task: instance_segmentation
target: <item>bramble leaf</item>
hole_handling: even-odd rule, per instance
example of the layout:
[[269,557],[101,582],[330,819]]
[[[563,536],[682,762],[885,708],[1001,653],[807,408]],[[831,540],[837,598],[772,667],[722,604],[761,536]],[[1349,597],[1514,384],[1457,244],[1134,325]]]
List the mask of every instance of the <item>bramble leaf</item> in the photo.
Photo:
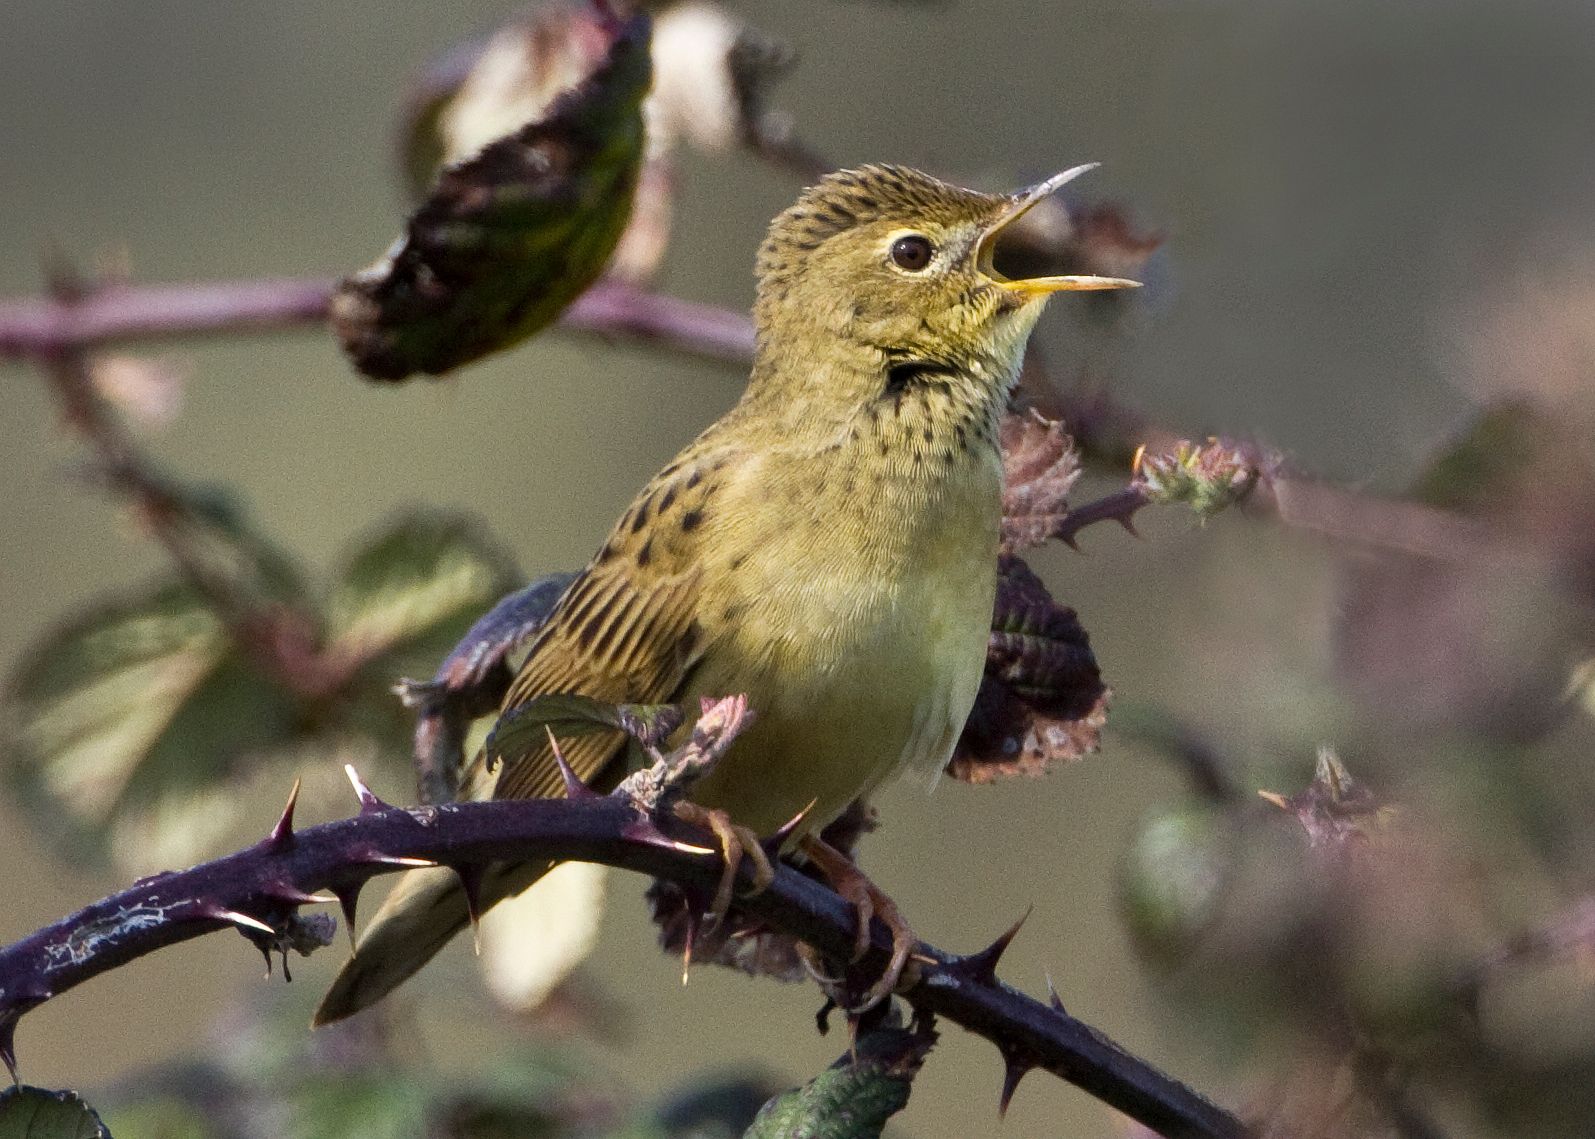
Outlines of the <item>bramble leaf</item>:
[[998,593],[982,686],[947,770],[956,779],[983,784],[1007,775],[1042,775],[1053,763],[1074,761],[1097,749],[1111,694],[1102,681],[1088,638],[1073,610],[1056,604],[1042,583],[1021,559],[1007,554],[999,559]]
[[218,619],[188,586],[170,585],[76,618],[48,634],[42,645],[23,658],[9,692],[11,745],[5,749],[8,781],[44,830],[102,853],[114,853],[136,871],[189,861],[228,828],[233,818],[225,806],[193,812],[183,808],[251,757],[289,744],[296,727],[290,698],[242,659]]
[[[272,768],[301,749],[365,746],[399,759],[409,751],[411,721],[390,689],[408,661],[433,665],[477,613],[515,578],[508,558],[470,523],[450,516],[418,515],[399,519],[355,555],[322,614],[310,597],[300,606],[330,631],[318,665],[341,679],[324,693],[292,691],[257,663],[192,587],[169,583],[70,619],[51,631],[21,662],[8,687],[4,762],[7,780],[43,833],[137,873],[191,863],[233,838],[246,802],[239,789],[259,776],[286,782],[290,775]],[[271,576],[297,580],[297,571],[288,565]]]
[[1048,420],[1033,411],[1027,414],[1008,414],[999,426],[1004,468],[1004,490],[1002,506],[1002,548],[1006,553],[1041,544],[1062,532],[1061,528],[1068,515],[1068,495],[1082,471],[1077,454],[1061,423]]
[[599,276],[618,242],[629,215],[643,157],[643,104],[651,79],[648,20],[641,16],[619,26],[593,16],[569,34],[603,35],[608,49],[601,63],[552,101],[542,115],[442,170],[427,199],[412,215],[398,244],[374,266],[345,280],[332,302],[332,323],[354,365],[369,377],[398,381],[415,373],[440,374],[529,337],[547,325]]
[[486,606],[512,588],[517,578],[512,558],[475,523],[459,515],[415,511],[395,519],[351,557],[327,601],[328,640],[334,652],[370,661],[387,686],[405,672],[430,671]]
[[94,1111],[73,1091],[51,1091],[29,1086],[16,1086],[0,1091],[0,1139],[111,1139],[111,1134]]
[[682,723],[683,713],[679,706],[668,704],[612,704],[574,693],[558,693],[539,696],[501,715],[483,745],[488,757],[513,759],[535,750],[545,742],[549,730],[559,739],[604,730],[622,731],[646,744],[658,745]]

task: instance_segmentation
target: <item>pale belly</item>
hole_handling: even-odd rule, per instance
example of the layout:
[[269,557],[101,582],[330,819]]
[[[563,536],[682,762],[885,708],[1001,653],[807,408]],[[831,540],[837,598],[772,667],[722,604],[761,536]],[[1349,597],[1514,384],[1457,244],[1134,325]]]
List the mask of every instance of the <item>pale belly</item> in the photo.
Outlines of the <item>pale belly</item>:
[[948,552],[884,590],[877,579],[852,590],[833,579],[814,592],[825,601],[779,608],[788,619],[762,617],[756,610],[722,642],[693,678],[693,696],[747,692],[756,718],[713,772],[690,792],[696,802],[726,810],[735,821],[769,834],[812,803],[803,831],[817,830],[899,770],[937,771],[946,763],[974,701],[982,675],[993,603],[994,558],[983,543],[972,542],[966,556],[948,561]]

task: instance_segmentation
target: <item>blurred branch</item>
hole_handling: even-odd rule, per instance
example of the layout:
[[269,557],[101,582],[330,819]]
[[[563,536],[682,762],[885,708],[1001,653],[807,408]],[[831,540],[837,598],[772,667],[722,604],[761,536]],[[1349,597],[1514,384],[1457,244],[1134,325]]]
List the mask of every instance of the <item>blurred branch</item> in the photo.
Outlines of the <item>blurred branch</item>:
[[[440,864],[457,867],[540,858],[602,862],[712,893],[721,873],[721,861],[669,840],[632,802],[620,796],[458,803],[408,809],[388,807],[357,781],[362,807],[358,816],[294,832],[292,802],[266,840],[222,859],[148,878],[0,950],[0,1054],[15,1076],[14,1029],[23,1014],[84,981],[168,945],[233,926],[265,952],[305,951],[325,941],[328,931],[296,912],[328,888],[351,917],[360,888],[373,876],[410,866]],[[1007,1066],[1005,1098],[1026,1070],[1043,1067],[1170,1139],[1238,1139],[1248,1133],[1237,1118],[1113,1043],[1096,1029],[998,982],[994,969],[1011,933],[983,952],[960,957],[921,944],[921,978],[903,996],[911,1006],[961,1025],[998,1045]],[[783,865],[768,890],[738,902],[747,913],[841,961],[851,957],[855,910],[834,892]],[[882,968],[891,950],[888,932],[877,922],[863,967]]]
[[[338,282],[329,278],[280,278],[164,286],[92,285],[47,296],[0,301],[0,358],[52,365],[70,353],[131,341],[302,328],[325,322],[328,302]],[[1261,473],[1260,494],[1251,495],[1249,506],[1283,524],[1335,540],[1449,560],[1472,560],[1482,556],[1521,558],[1526,555],[1496,540],[1490,527],[1456,513],[1416,503],[1374,496],[1320,482],[1286,468],[1282,458],[1253,445],[1232,445]],[[557,328],[728,364],[751,362],[755,339],[750,319],[741,312],[677,298],[619,282],[601,281],[578,298],[561,316]],[[1041,394],[1037,405],[1048,415],[1064,419],[1083,457],[1104,463],[1120,464],[1144,444],[1159,452],[1174,446],[1180,436],[1102,392],[1049,392],[1033,366],[1028,387]],[[1070,512],[1069,533],[1100,519],[1125,520],[1143,505],[1144,491],[1134,486]]]
[[[0,359],[46,363],[66,353],[133,341],[303,328],[324,323],[337,280],[329,278],[270,278],[255,280],[206,282],[164,286],[98,285],[56,295],[0,301]],[[614,339],[635,341],[715,361],[741,363],[751,359],[753,348],[752,322],[739,312],[671,297],[621,283],[600,282],[577,299],[562,315],[557,327]]]
[[238,645],[287,691],[310,698],[328,694],[341,685],[357,662],[338,667],[317,649],[315,618],[281,602],[255,598],[232,576],[216,569],[201,548],[200,529],[191,505],[156,472],[95,388],[88,360],[80,350],[63,346],[46,355],[42,366],[67,422],[97,454],[100,473],[114,490],[131,498],[139,516],[172,560],[180,576],[209,604]]
[[1588,954],[1595,946],[1595,896],[1585,896],[1544,924],[1512,936],[1472,963],[1455,982],[1456,989],[1471,1004],[1476,1005],[1483,986],[1508,967],[1541,964],[1564,956]]
[[1352,1063],[1357,1082],[1363,1094],[1383,1112],[1399,1139],[1446,1139],[1445,1131],[1411,1100],[1408,1091],[1389,1058],[1363,1046],[1355,1051]]
[[48,296],[0,301],[0,359],[44,361],[67,352],[98,347],[110,343],[213,333],[228,334],[295,328],[323,321],[335,280],[316,278],[267,278],[164,286],[96,285]]

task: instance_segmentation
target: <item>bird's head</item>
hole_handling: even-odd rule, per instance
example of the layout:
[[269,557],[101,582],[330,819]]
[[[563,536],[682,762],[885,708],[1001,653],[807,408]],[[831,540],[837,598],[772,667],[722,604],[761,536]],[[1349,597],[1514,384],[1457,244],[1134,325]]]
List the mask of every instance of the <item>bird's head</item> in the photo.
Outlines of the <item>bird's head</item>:
[[996,196],[955,187],[912,169],[874,165],[828,175],[774,221],[758,257],[755,319],[765,352],[851,353],[859,360],[878,359],[883,370],[905,365],[964,370],[1012,382],[1027,338],[1047,298],[1058,291],[1133,288],[1138,282],[1094,276],[1048,276],[1011,281],[994,267],[999,241],[1012,223],[1066,182],[1093,167],[1078,166],[1014,194]]

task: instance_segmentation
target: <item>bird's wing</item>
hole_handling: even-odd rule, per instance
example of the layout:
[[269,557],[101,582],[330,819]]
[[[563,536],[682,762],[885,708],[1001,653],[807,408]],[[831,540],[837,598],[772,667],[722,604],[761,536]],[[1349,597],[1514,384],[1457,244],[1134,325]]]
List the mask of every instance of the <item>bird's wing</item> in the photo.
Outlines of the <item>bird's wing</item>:
[[[699,555],[703,532],[700,527],[718,481],[715,457],[688,451],[643,490],[598,554],[567,591],[534,642],[505,699],[502,712],[508,712],[538,696],[554,693],[577,693],[610,703],[671,701],[705,646],[698,618],[703,569]],[[550,747],[545,744],[522,756],[507,756],[493,783],[485,772],[475,771],[468,780],[476,797],[520,798],[561,796],[564,785]],[[599,731],[560,740],[561,753],[581,780],[601,784],[616,782],[625,739],[619,732]]]

